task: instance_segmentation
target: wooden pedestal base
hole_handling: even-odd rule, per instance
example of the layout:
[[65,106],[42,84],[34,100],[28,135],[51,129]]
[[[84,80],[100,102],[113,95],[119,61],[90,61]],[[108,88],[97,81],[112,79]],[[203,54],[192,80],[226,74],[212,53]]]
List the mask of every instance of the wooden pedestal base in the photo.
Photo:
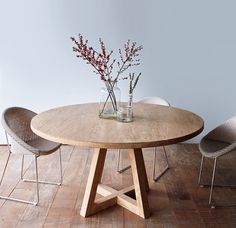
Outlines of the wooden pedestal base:
[[[143,158],[142,149],[131,149],[128,151],[132,170],[133,180],[134,185],[123,189],[118,191],[112,188],[107,186],[100,183],[103,170],[107,149],[95,149],[91,165],[90,171],[80,214],[84,217],[89,216],[109,207],[117,204],[138,215],[143,218],[148,218],[150,215],[150,211],[147,197],[147,193],[149,189],[145,166]],[[125,194],[131,194],[134,190],[136,200]],[[104,197],[95,200],[96,193],[101,195]]]

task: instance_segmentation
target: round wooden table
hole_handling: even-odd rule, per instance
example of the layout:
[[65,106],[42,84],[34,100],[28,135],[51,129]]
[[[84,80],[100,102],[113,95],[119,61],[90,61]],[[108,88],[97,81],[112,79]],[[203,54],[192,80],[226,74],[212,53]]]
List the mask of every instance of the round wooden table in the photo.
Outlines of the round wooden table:
[[[147,196],[149,188],[144,161],[143,159],[142,148],[173,144],[187,140],[199,134],[203,129],[204,123],[201,117],[191,112],[172,107],[138,103],[133,105],[134,115],[134,121],[129,123],[124,123],[113,120],[98,118],[99,103],[89,103],[56,108],[39,114],[32,119],[31,126],[32,130],[38,135],[46,139],[60,143],[77,146],[95,148],[83,202],[80,214],[85,217],[93,214],[103,209],[117,204],[144,218],[150,217],[150,211]],[[128,149],[132,172],[134,185],[118,191],[100,183],[107,149]],[[136,200],[126,195],[135,190]],[[104,197],[95,200],[96,192]]]

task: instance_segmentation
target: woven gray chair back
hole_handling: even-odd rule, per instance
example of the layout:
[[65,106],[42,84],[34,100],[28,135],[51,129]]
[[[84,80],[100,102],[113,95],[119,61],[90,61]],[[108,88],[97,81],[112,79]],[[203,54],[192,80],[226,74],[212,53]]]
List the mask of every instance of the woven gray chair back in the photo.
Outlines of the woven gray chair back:
[[235,142],[236,142],[236,116],[235,116],[226,121],[222,124],[217,127],[207,134],[204,138],[226,142],[231,144]]
[[32,118],[37,114],[27,109],[19,107],[12,107],[5,110],[2,115],[2,125],[5,130],[7,133],[9,135],[19,144],[27,149],[34,149],[25,144],[26,143],[31,140],[35,139],[39,137],[31,130],[30,125]]

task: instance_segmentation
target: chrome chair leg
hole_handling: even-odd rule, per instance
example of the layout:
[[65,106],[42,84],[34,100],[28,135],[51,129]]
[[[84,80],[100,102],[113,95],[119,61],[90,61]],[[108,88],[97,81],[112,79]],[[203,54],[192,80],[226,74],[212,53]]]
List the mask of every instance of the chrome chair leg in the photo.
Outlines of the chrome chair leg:
[[[36,205],[37,205],[39,200],[38,185],[37,188],[37,202],[35,202],[24,200],[11,197],[5,196],[0,196],[0,199],[10,200],[12,201],[24,203]],[[0,186],[2,182],[4,177],[7,166],[10,158],[11,153],[9,150],[9,153],[6,163],[4,167],[3,173],[0,181]]]
[[34,204],[34,205],[38,205],[39,199],[39,188],[38,173],[37,158],[36,154],[35,157],[35,167],[36,181],[36,186],[37,200]]
[[[8,138],[6,131],[5,133],[6,139],[9,153],[6,163],[4,167],[3,173],[0,181],[0,184],[1,186],[5,173],[10,157],[11,153],[10,146]],[[10,200],[13,201],[25,203],[30,204],[36,205],[35,202],[23,200],[10,197],[4,196],[0,196],[0,199]]]
[[157,152],[156,154],[157,150],[156,152],[157,148],[155,146],[154,149],[154,155],[153,168],[153,179],[155,182],[156,168],[156,162]]
[[155,146],[154,149],[154,155],[153,170],[153,179],[155,182],[159,180],[165,173],[170,167],[169,166],[168,158],[166,152],[164,145],[163,147],[164,153],[166,162],[166,166],[165,167],[161,172],[160,174],[156,176],[156,171],[157,155],[156,157],[157,152],[157,148]]
[[[38,183],[45,184],[57,185],[59,186],[61,185],[63,181],[62,170],[62,165],[61,152],[61,148],[58,149],[59,155],[59,164],[60,180],[59,182],[43,181],[38,180]],[[25,182],[31,182],[36,183],[36,180],[26,179],[22,177],[22,180]],[[22,165],[22,169],[23,171],[23,167]],[[23,162],[23,159],[22,160]]]
[[164,153],[166,160],[167,165],[169,168],[169,163],[166,151],[165,146],[163,146]]
[[[1,177],[0,184],[1,185],[4,177],[7,166],[10,158],[11,153],[9,150],[9,152],[6,163],[5,164],[3,172]],[[1,197],[0,196],[0,198],[1,198]]]
[[[203,172],[204,158],[205,158],[202,154],[202,157],[200,167],[198,181],[198,185],[199,183],[200,187],[211,187],[211,184],[205,184],[201,183],[201,177]],[[215,184],[214,182],[214,187],[227,187],[236,188],[236,185],[228,184]]]
[[[201,188],[202,187],[210,187],[209,201],[208,202],[211,207],[211,208],[215,208],[215,205],[212,204],[213,194],[214,187],[228,187],[235,188],[236,186],[236,185],[232,185],[228,184],[229,185],[223,184],[215,184],[215,176],[217,164],[217,158],[214,158],[214,163],[213,167],[211,183],[209,184],[202,184],[201,182],[201,178],[203,170],[204,158],[206,157],[202,156],[200,168],[198,182]],[[218,205],[216,206],[223,207],[235,207],[235,203],[234,205]]]
[[0,184],[0,186],[2,182],[4,177],[7,166],[10,158],[11,153],[10,148],[8,137],[6,132],[5,130],[5,135],[7,143],[8,151],[9,152],[6,163],[5,164],[3,172],[1,177]]
[[63,180],[62,167],[62,163],[61,152],[61,148],[59,148],[59,159],[60,173],[60,186],[62,184]]
[[24,154],[22,157],[21,171],[21,180],[23,180],[23,176],[24,166]]
[[[202,155],[200,167],[198,180],[198,184],[201,185],[201,178],[203,167],[204,160],[204,156]],[[203,186],[202,185],[202,187],[203,187]]]
[[129,165],[123,168],[120,168],[120,163],[121,155],[121,151],[119,148],[118,153],[118,158],[117,167],[117,171],[118,173],[122,173],[132,167],[130,166],[132,165]]
[[211,205],[211,208],[216,208],[214,207],[216,206],[212,205],[212,199],[214,184],[215,174],[217,162],[217,158],[215,158],[214,161],[213,173],[212,174],[211,186],[209,200],[209,205]]

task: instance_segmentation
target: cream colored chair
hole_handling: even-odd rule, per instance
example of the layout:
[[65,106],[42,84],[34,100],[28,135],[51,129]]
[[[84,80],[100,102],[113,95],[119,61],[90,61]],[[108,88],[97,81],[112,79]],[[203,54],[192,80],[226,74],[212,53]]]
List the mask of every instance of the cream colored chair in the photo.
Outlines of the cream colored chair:
[[[201,184],[201,177],[203,169],[204,159],[205,157],[210,158],[214,160],[214,164],[212,173],[212,177],[210,187],[209,204],[212,208],[216,207],[214,203],[212,203],[213,193],[214,186],[215,175],[217,164],[217,159],[224,156],[225,155],[232,152],[236,152],[236,116],[232,118],[231,118],[211,131],[205,136],[201,140],[199,145],[199,149],[202,155],[201,163],[200,167],[198,183],[203,187],[206,186],[210,186]],[[217,185],[220,186],[234,187],[236,186],[230,185]]]
[[[168,158],[167,156],[165,147],[163,146],[164,155],[166,160],[166,165],[164,169],[156,176],[156,172],[157,154],[157,149],[155,146],[154,150],[154,154],[153,171],[153,180],[156,181],[163,175],[164,175],[166,171],[170,168],[169,165]],[[152,104],[167,106],[170,106],[170,104],[165,100],[159,97],[147,97],[137,101],[141,103]],[[130,168],[132,166],[128,166],[124,168],[120,168],[121,150],[119,150],[118,159],[117,168],[117,172],[121,173]]]
[[[18,199],[5,196],[0,196],[0,198],[4,199],[9,200],[37,205],[39,201],[39,183],[61,185],[62,183],[62,166],[60,144],[46,140],[40,137],[33,133],[30,127],[31,119],[37,114],[33,112],[24,108],[18,107],[12,107],[5,110],[2,115],[2,125],[5,130],[6,137],[8,148],[9,154],[5,165],[3,171],[0,181],[1,186],[4,176],[10,157],[11,153],[22,155],[21,174],[21,178],[23,181],[36,182],[37,201],[27,201],[22,199]],[[48,155],[58,150],[59,152],[60,182],[54,182],[38,181],[38,172],[37,159],[41,156]],[[24,155],[33,155],[35,163],[35,169],[36,179],[34,180],[23,179],[24,159]]]

